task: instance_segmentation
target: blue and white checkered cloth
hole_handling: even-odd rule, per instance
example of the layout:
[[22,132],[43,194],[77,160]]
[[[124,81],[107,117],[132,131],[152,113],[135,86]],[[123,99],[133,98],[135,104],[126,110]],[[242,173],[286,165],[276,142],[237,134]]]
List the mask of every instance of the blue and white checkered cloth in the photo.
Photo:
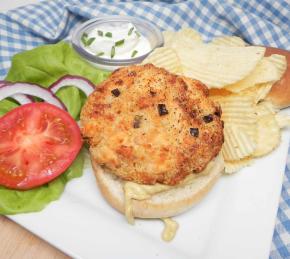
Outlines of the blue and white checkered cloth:
[[[55,0],[53,1],[43,1],[38,4],[30,5],[0,14],[0,78],[4,77],[9,68],[11,58],[15,53],[35,47],[42,44],[53,43],[66,37],[74,26],[90,18],[102,15],[110,15],[119,14],[145,18],[156,24],[162,29],[178,29],[184,26],[189,26],[200,32],[206,42],[214,37],[222,35],[238,35],[251,44],[277,47],[290,50],[290,0],[226,0],[156,1],[119,1],[113,0],[109,1],[99,0]],[[290,258],[290,168],[290,154],[289,156],[280,201],[270,254],[270,258]]]

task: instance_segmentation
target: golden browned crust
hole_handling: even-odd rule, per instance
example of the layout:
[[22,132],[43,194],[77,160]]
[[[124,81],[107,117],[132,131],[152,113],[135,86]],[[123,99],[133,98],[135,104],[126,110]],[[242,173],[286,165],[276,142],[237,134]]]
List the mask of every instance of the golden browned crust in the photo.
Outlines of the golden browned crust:
[[143,66],[134,66],[118,69],[90,95],[82,111],[81,116],[82,131],[83,135],[89,141],[91,154],[95,163],[104,166],[122,179],[147,184],[161,183],[175,185],[192,172],[197,173],[203,170],[206,166],[220,151],[223,141],[223,127],[220,118],[221,112],[220,107],[208,98],[208,89],[201,82],[172,74],[163,69],[148,64]]

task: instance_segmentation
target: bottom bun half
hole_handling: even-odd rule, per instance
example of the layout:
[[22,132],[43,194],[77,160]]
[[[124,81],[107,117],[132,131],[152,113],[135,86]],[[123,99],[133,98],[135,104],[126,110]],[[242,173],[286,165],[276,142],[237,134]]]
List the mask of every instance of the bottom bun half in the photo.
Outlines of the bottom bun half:
[[[133,215],[138,218],[165,218],[174,216],[182,213],[189,209],[198,202],[208,193],[219,178],[224,168],[224,162],[222,156],[220,155],[210,162],[206,170],[197,175],[191,183],[182,186],[178,186],[166,191],[152,195],[151,198],[144,200],[132,200]],[[92,160],[93,169],[101,192],[110,205],[123,214],[125,213],[125,196],[123,188],[124,182],[112,174],[107,172]]]

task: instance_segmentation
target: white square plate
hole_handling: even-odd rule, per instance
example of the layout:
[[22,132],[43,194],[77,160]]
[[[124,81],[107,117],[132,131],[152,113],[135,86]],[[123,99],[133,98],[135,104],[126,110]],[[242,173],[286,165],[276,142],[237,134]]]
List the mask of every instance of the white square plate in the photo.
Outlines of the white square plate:
[[87,159],[83,177],[70,182],[60,200],[52,203],[42,212],[12,216],[10,218],[74,258],[100,258],[104,259],[115,258],[133,259],[138,258],[164,258],[169,259],[184,258],[245,259],[258,259],[268,258],[282,184],[290,134],[284,130],[281,145],[270,155],[257,161],[251,166],[231,176],[223,176],[204,200],[188,212],[175,218],[180,226],[175,239],[169,243],[165,243],[160,236],[163,229],[163,223],[159,220],[136,220],[136,225],[132,226],[127,223],[124,217],[109,206],[100,194],[96,184],[89,160]]

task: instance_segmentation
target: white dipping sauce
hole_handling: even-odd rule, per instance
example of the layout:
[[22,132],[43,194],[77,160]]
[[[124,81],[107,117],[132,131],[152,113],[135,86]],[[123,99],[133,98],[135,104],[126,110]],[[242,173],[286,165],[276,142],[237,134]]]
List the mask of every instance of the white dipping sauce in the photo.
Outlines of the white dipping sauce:
[[129,59],[138,57],[143,55],[149,52],[152,48],[150,43],[148,39],[138,31],[136,27],[131,23],[122,24],[115,25],[101,25],[95,28],[91,31],[82,35],[82,42],[85,49],[92,54],[102,58],[113,59]]

